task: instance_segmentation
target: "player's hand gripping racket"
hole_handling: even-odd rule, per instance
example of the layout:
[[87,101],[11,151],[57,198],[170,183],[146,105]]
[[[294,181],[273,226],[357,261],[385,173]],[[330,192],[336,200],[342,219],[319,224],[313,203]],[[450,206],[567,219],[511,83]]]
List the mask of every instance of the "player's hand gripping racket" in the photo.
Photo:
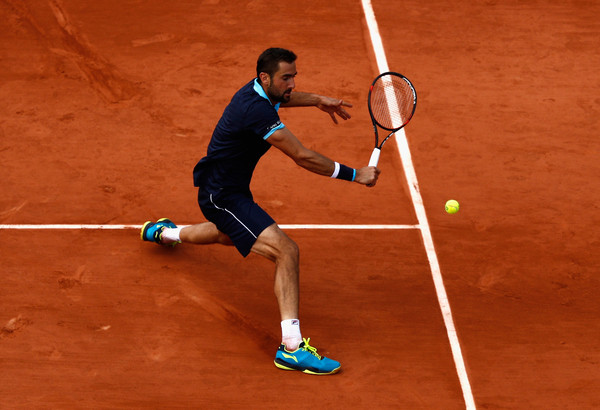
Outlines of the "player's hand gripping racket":
[[[370,87],[368,99],[368,107],[374,128],[375,136],[375,147],[370,158],[369,166],[377,166],[379,159],[382,147],[387,140],[396,132],[406,126],[411,119],[415,111],[417,102],[417,96],[415,88],[409,80],[401,74],[393,72],[386,72],[377,76]],[[385,138],[379,144],[378,127],[391,132]]]

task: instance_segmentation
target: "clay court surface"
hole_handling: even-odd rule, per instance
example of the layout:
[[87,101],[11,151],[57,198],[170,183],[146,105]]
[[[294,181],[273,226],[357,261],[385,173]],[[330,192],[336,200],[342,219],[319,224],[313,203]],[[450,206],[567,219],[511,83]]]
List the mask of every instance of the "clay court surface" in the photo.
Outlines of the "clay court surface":
[[[213,127],[234,92],[253,77],[257,55],[269,46],[283,46],[299,54],[297,88],[351,100],[353,119],[335,126],[326,114],[312,108],[280,110],[284,123],[309,147],[350,166],[365,166],[372,148],[372,129],[366,105],[368,86],[378,72],[361,1],[311,1],[280,3],[272,1],[0,0],[0,159],[1,165],[0,408],[248,408],[465,409],[465,402],[419,229],[287,229],[301,249],[301,317],[303,334],[323,353],[342,362],[342,373],[327,378],[277,370],[272,361],[281,336],[270,261],[251,255],[245,260],[233,248],[182,246],[172,249],[141,242],[138,229],[40,229],[48,224],[138,225],[165,216],[182,225],[205,221],[197,205],[190,171],[205,152]],[[475,403],[480,409],[600,409],[599,234],[600,3],[589,1],[372,1],[390,68],[411,78],[419,93],[419,107],[406,132]],[[281,224],[418,224],[396,145],[392,140],[382,150],[380,183],[373,189],[309,174],[274,149],[259,164],[252,186],[256,200]],[[448,198],[460,200],[461,212],[448,216],[442,207]],[[39,225],[39,229],[13,229],[20,224]]]

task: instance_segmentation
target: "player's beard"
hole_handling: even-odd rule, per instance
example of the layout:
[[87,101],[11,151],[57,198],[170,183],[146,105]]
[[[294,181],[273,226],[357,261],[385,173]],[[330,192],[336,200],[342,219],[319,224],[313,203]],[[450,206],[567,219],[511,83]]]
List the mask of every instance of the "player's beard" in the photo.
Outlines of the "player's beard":
[[277,103],[286,103],[290,101],[292,89],[291,87],[280,94],[277,94],[274,89],[270,86],[267,90],[269,96],[271,100]]

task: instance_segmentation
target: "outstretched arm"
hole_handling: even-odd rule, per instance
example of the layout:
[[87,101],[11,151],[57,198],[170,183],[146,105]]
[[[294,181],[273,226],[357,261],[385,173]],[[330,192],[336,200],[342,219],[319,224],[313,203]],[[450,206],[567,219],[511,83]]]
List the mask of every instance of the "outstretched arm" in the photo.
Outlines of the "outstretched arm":
[[[268,142],[279,149],[285,154],[294,160],[296,164],[314,173],[326,176],[332,176],[335,169],[335,162],[319,153],[306,148],[301,143],[287,128],[276,130],[267,140]],[[356,175],[353,181],[370,187],[375,186],[380,172],[379,168],[367,166],[356,170]]]
[[337,114],[341,118],[345,120],[351,118],[351,115],[346,111],[344,107],[352,107],[352,104],[342,100],[311,93],[299,92],[293,91],[289,102],[281,104],[281,107],[315,106],[323,111],[328,113],[336,125],[338,122],[335,115]]

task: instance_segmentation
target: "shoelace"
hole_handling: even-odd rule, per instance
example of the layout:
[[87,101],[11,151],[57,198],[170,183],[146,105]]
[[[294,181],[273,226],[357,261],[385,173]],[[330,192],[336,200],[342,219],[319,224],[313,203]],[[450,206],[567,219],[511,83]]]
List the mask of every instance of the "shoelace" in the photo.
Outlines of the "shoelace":
[[160,244],[162,244],[162,233],[165,227],[164,226],[160,226],[154,233],[154,241]]
[[301,348],[306,351],[307,351],[316,357],[317,357],[320,361],[322,357],[317,353],[317,348],[314,347],[309,345],[310,338],[303,338],[304,344],[305,345]]

